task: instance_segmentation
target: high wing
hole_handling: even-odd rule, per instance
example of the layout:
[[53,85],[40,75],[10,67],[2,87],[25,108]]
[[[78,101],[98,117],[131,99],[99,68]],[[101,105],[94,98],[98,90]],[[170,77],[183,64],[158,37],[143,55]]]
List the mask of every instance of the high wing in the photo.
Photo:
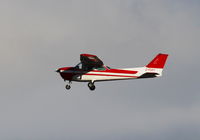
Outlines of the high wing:
[[95,55],[89,54],[80,54],[80,60],[84,67],[88,67],[86,68],[91,69],[94,67],[99,68],[97,67],[102,67],[104,65],[102,61]]

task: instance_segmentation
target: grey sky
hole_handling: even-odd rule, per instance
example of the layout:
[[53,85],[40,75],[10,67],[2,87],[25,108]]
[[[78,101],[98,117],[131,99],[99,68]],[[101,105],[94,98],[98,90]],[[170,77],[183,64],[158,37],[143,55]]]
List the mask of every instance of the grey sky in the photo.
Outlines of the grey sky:
[[[200,116],[199,73],[200,67],[199,63],[200,41],[200,2],[196,0],[94,0],[42,0],[38,1],[24,0],[0,0],[0,53],[1,72],[0,77],[0,140],[7,140],[75,140],[134,140],[180,140],[184,139],[199,140],[200,136]],[[64,66],[74,66],[79,60],[79,53],[90,53],[98,55],[107,65],[118,68],[123,67],[135,67],[145,65],[159,52],[170,54],[163,77],[155,79],[136,80],[96,83],[97,89],[93,92],[89,91],[86,83],[73,83],[71,91],[66,91],[64,87],[66,83],[54,71],[58,68]]]

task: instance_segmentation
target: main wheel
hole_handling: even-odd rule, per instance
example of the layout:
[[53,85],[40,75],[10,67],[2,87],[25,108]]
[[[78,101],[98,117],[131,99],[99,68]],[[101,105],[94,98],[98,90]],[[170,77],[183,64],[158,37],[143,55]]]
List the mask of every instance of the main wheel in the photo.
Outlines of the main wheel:
[[95,90],[95,85],[93,83],[89,82],[88,85],[89,89],[91,90]]
[[70,85],[66,85],[66,89],[68,90],[72,87]]
[[92,86],[88,88],[93,91],[94,89],[95,91],[95,85]]

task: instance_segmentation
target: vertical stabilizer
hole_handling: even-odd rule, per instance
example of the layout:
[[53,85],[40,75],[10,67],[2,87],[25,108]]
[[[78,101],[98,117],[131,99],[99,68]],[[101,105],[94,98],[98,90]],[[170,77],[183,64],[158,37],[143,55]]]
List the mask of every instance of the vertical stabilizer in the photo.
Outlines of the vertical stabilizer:
[[148,68],[158,68],[163,69],[165,65],[168,55],[169,54],[160,54],[162,53],[158,54],[148,65],[145,66]]
[[141,78],[150,78],[162,76],[162,72],[166,62],[168,55],[169,54],[160,54],[162,53],[158,54],[148,65],[145,65],[147,66],[143,68],[145,68],[145,72],[139,77]]

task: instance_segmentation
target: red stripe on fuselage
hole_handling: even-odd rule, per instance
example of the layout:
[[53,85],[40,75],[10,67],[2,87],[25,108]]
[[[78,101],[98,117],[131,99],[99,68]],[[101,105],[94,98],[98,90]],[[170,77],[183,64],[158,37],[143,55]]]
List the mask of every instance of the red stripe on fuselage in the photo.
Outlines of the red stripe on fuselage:
[[108,69],[104,71],[102,71],[94,70],[89,72],[104,72],[113,73],[126,74],[135,74],[138,72],[136,71],[127,70],[115,69]]
[[110,76],[114,77],[112,76],[117,77],[126,77],[135,78],[139,76],[129,76],[123,75],[119,75],[105,74],[95,74],[91,73],[87,73],[83,75],[87,75],[100,76]]

